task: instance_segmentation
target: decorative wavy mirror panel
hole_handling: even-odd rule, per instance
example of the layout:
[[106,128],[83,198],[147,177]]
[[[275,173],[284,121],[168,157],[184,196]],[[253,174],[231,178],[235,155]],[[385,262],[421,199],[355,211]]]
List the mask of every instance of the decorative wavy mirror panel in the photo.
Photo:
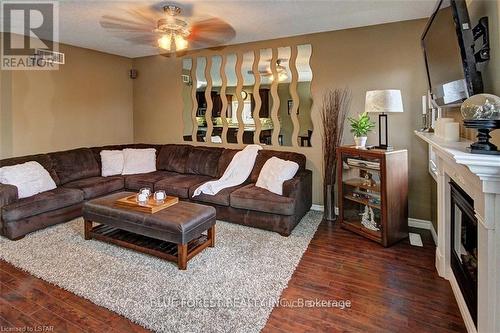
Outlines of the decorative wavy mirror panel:
[[247,144],[258,143],[264,145],[276,145],[301,147],[309,147],[313,129],[311,117],[312,98],[311,93],[312,70],[309,64],[312,52],[311,44],[285,47],[263,49],[219,55],[183,59],[184,140],[191,141],[231,144]]
[[182,95],[184,108],[183,109],[183,125],[184,141],[192,141],[193,127],[192,111],[193,109],[192,90],[193,82],[191,74],[193,62],[192,59],[186,58],[188,59],[183,59],[182,66],[182,78],[183,82]]

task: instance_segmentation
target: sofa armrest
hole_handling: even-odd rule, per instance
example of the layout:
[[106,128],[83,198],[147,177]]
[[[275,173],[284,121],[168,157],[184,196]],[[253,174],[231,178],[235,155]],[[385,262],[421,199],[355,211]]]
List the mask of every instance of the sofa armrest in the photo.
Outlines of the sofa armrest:
[[297,202],[296,208],[303,213],[309,210],[312,204],[312,171],[307,169],[297,173],[294,178],[293,178],[283,183],[283,195],[288,197],[295,198]]
[[283,185],[283,195],[295,199],[295,220],[297,224],[301,219],[310,209],[312,205],[312,171],[306,169],[297,173],[294,178],[285,182]]
[[18,200],[18,190],[16,186],[12,185],[4,184],[0,183],[0,209],[4,206],[8,205]]

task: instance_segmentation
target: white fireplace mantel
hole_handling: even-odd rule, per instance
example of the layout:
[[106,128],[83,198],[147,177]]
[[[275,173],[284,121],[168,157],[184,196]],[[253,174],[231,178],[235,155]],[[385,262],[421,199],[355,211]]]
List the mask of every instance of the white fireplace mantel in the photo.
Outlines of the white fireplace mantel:
[[[468,148],[472,142],[465,140],[458,142],[446,142],[432,133],[425,133],[414,131],[416,135],[429,144],[429,150],[432,157],[433,173],[437,182],[438,240],[436,251],[436,267],[439,275],[449,280],[455,295],[467,328],[469,332],[489,333],[500,332],[500,156],[468,153]],[[450,265],[450,255],[451,230],[450,217],[451,211],[449,182],[452,179],[474,199],[474,208],[478,222],[478,306],[477,329],[474,324],[457,283]]]

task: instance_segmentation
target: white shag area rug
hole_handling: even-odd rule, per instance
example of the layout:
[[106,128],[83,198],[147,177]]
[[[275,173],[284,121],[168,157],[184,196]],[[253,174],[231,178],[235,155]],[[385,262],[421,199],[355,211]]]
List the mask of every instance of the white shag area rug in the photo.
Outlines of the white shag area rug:
[[173,263],[95,240],[85,241],[83,237],[83,220],[80,219],[33,233],[18,241],[11,241],[0,236],[0,258],[31,274],[118,313],[151,330],[162,332],[259,332],[264,326],[277,300],[286,286],[322,219],[322,213],[311,211],[302,220],[289,237],[283,237],[276,233],[219,221],[216,228],[216,246],[205,250],[190,261],[186,271],[180,271]]

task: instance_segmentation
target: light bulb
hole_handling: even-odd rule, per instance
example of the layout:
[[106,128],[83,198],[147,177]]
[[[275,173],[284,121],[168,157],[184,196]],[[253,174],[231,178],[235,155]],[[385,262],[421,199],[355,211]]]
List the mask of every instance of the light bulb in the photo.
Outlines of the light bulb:
[[158,40],[158,44],[160,48],[170,51],[171,49],[172,40],[170,35],[165,34],[160,38]]
[[284,81],[288,79],[288,76],[286,72],[281,72],[283,73],[279,73],[279,81]]
[[188,43],[186,39],[183,36],[179,35],[175,35],[174,39],[175,41],[176,51],[178,51],[186,49],[188,47]]

